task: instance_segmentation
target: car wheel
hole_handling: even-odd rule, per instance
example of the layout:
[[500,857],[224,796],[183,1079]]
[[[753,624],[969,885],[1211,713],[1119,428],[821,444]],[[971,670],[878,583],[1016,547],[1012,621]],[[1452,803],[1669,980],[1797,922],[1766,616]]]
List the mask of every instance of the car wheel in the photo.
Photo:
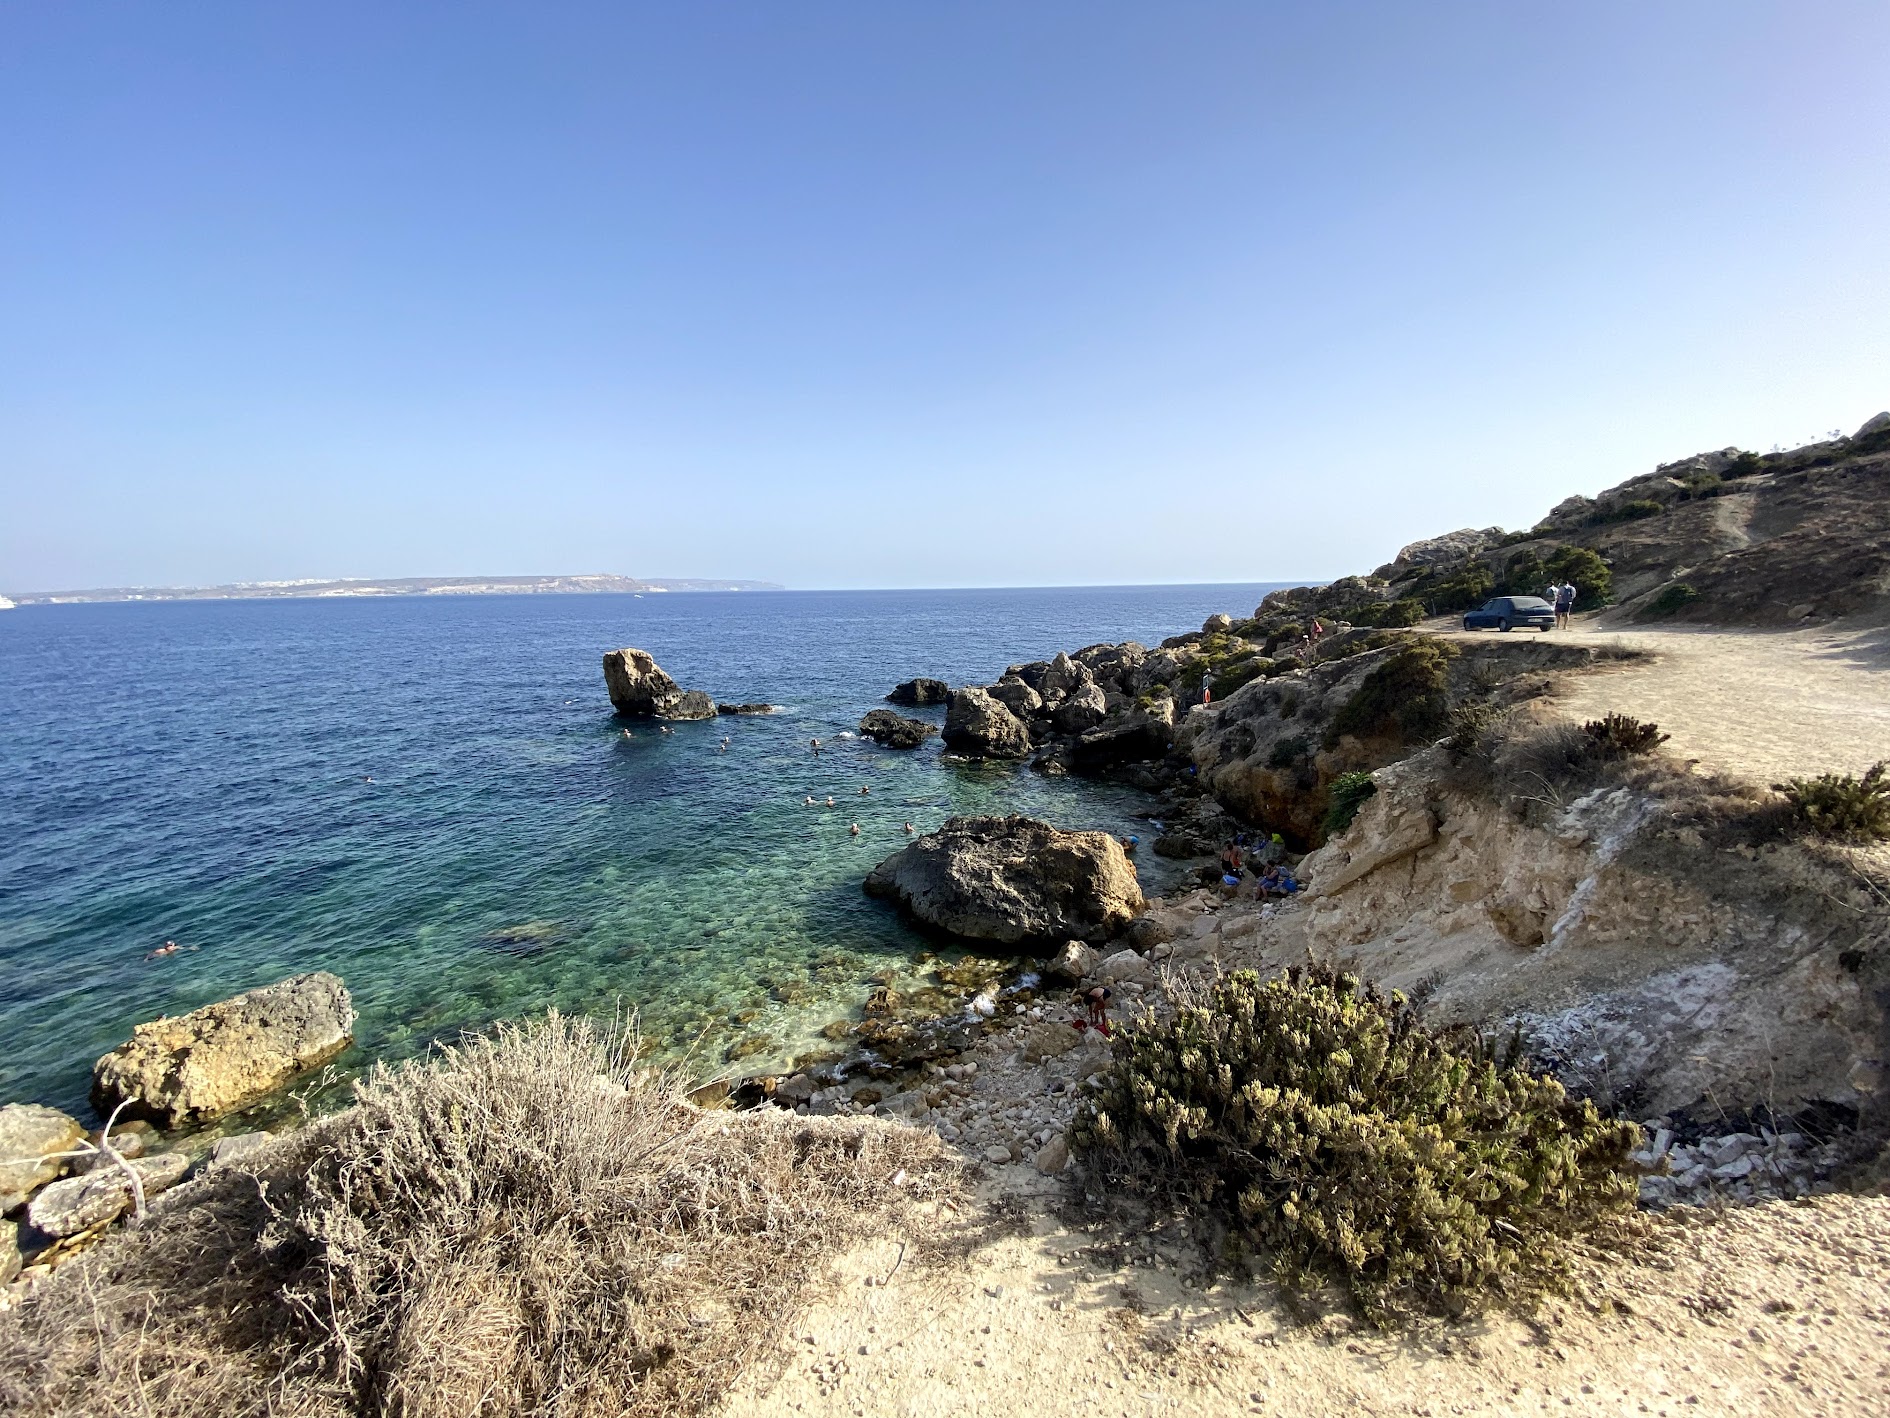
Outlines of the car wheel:
[[1501,618],[1496,625],[1500,632],[1507,632],[1511,631],[1512,627],[1511,621],[1507,618]]

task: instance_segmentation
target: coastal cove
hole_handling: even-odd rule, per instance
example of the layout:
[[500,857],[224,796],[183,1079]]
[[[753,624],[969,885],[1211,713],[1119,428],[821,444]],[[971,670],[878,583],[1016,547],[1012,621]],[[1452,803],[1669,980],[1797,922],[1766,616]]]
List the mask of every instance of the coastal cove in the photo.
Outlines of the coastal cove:
[[[693,1050],[706,1071],[754,1072],[818,1041],[819,1026],[856,1008],[875,982],[935,946],[859,889],[865,873],[907,839],[957,813],[1026,812],[1071,827],[1137,831],[1149,800],[1127,789],[1002,765],[942,762],[936,742],[904,754],[845,736],[896,682],[918,675],[982,684],[1011,663],[1098,641],[1157,640],[1214,612],[1254,606],[1272,585],[1068,589],[488,597],[466,600],[210,602],[24,608],[0,620],[0,991],[0,1095],[85,1114],[90,1065],[139,1024],[302,971],[330,970],[346,979],[361,1016],[348,1064],[413,1056],[439,1038],[548,1009],[606,1014],[635,1005],[645,1038],[666,1054]],[[726,701],[771,701],[780,712],[623,731],[605,696],[598,655],[623,644],[643,645],[684,682]],[[1171,865],[1144,854],[1144,886],[1158,892]],[[177,955],[145,958],[169,939]]]

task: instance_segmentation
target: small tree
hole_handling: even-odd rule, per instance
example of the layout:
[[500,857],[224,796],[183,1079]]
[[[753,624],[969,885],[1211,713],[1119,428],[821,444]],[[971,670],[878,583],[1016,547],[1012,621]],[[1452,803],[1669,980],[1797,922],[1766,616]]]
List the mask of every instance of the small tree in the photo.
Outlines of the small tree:
[[1613,578],[1611,568],[1598,553],[1589,548],[1570,546],[1557,551],[1545,564],[1545,570],[1552,580],[1574,584],[1578,593],[1575,609],[1581,611],[1597,609],[1613,601]]

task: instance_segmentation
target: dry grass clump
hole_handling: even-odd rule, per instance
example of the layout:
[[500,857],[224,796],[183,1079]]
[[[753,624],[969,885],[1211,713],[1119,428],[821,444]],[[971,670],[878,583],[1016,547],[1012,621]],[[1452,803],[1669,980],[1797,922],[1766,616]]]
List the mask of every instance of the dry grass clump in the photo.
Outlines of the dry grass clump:
[[866,1234],[882,1235],[959,1188],[960,1174],[932,1133],[864,1121],[702,1111],[687,1104],[681,1074],[636,1067],[622,1037],[557,1017],[465,1042],[423,1065],[378,1071],[358,1087],[359,1106],[287,1143],[258,1178],[225,1172],[186,1190],[145,1229],[125,1235],[0,1322],[0,1408],[31,1414],[112,1413],[326,1415],[664,1415],[702,1412],[793,1322],[825,1260]]

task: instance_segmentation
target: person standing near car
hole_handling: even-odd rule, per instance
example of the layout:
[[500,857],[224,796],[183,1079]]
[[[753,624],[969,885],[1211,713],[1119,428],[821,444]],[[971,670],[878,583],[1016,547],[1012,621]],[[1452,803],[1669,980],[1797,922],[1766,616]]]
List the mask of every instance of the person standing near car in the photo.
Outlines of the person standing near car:
[[1570,628],[1570,619],[1573,606],[1577,597],[1577,591],[1573,583],[1565,583],[1557,588],[1554,602],[1556,625],[1558,629],[1566,630]]

